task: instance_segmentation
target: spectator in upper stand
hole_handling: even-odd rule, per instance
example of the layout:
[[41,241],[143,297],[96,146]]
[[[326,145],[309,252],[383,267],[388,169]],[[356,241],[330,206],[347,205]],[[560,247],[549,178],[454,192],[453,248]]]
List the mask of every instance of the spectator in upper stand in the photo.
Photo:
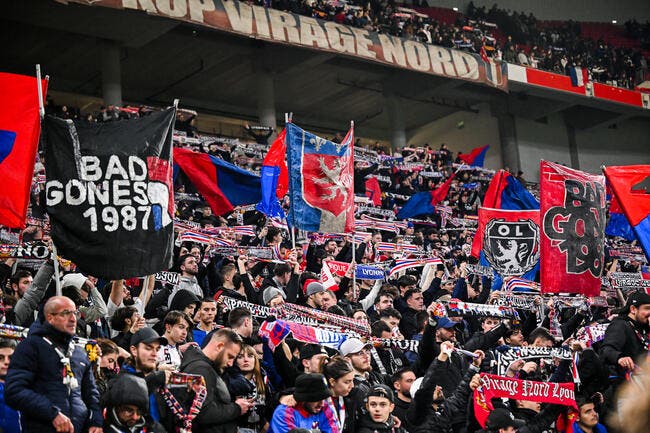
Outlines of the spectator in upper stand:
[[238,334],[228,328],[224,328],[214,333],[206,343],[202,349],[195,347],[188,348],[184,355],[180,370],[185,373],[199,375],[204,377],[207,391],[205,400],[193,424],[193,429],[198,432],[236,433],[237,429],[236,419],[251,409],[254,404],[254,400],[235,396],[231,396],[222,377],[223,371],[226,367],[231,367],[241,349],[243,343]]
[[6,404],[5,399],[5,380],[10,362],[10,359],[14,352],[16,347],[16,343],[14,340],[4,339],[0,339],[0,430],[4,433],[20,433],[21,430],[18,412]]
[[160,346],[157,355],[157,360],[159,368],[169,369],[173,371],[177,370],[181,363],[182,358],[181,353],[180,346],[186,343],[188,333],[191,329],[191,319],[183,312],[171,310],[166,316],[163,322],[165,331],[163,335],[167,343]]
[[403,367],[393,374],[391,379],[393,388],[395,391],[395,404],[394,415],[400,420],[407,431],[411,431],[411,427],[407,417],[407,412],[412,400],[410,392],[412,385],[416,379],[416,376],[411,367]]
[[393,415],[393,411],[395,407],[393,391],[385,384],[374,385],[369,389],[365,396],[365,408],[367,412],[362,415],[358,421],[356,431],[359,433],[401,433],[406,431],[401,427],[396,427]]
[[202,347],[207,334],[216,328],[217,324],[214,322],[217,314],[217,305],[215,299],[207,298],[202,301],[199,309],[196,315],[197,319],[196,325],[192,332],[193,340],[195,342]]
[[12,356],[5,383],[5,401],[13,408],[20,411],[22,431],[26,433],[65,432],[81,432],[85,427],[89,429],[89,433],[100,433],[102,424],[98,393],[92,372],[91,365],[85,352],[73,343],[77,323],[75,303],[70,299],[62,296],[51,297],[45,304],[44,309],[45,322],[37,322],[32,326],[29,336],[19,344]]
[[106,409],[103,428],[105,432],[154,433],[163,433],[164,429],[160,424],[152,422],[148,415],[150,405],[148,393],[147,384],[145,380],[137,376],[129,374],[122,374],[113,382],[110,390],[101,402]]
[[297,404],[293,407],[282,404],[276,408],[268,430],[269,433],[284,433],[296,428],[316,429],[324,433],[335,433],[339,431],[334,414],[329,405],[325,404],[325,400],[331,397],[325,378],[322,374],[304,373],[297,378],[293,396]]
[[650,312],[650,295],[643,292],[635,292],[630,295],[624,308],[608,327],[600,349],[600,355],[605,363],[609,366],[611,382],[615,386],[620,385],[625,379],[627,373],[634,370],[642,355],[647,355],[647,343]]
[[180,290],[187,290],[193,293],[200,299],[204,299],[204,294],[203,289],[199,286],[197,278],[198,272],[198,263],[196,257],[190,254],[187,254],[180,257],[178,261],[180,273],[179,284],[175,286],[172,292],[169,296],[167,304],[169,306],[176,292]]
[[366,180],[366,176],[374,172],[377,168],[379,164],[372,164],[366,168],[362,168],[364,164],[360,162],[355,162],[354,173],[354,191],[356,195],[365,195],[366,189],[365,184]]
[[393,308],[393,296],[386,292],[380,292],[375,299],[373,307],[369,310],[368,314],[372,321],[378,320],[382,311],[389,308]]
[[417,280],[414,276],[410,275],[405,275],[400,277],[397,281],[397,285],[399,292],[399,296],[393,300],[393,305],[396,309],[402,313],[404,313],[408,307],[404,298],[407,291],[411,290],[416,288],[417,284]]
[[146,326],[145,318],[143,318],[135,307],[121,307],[116,310],[110,320],[110,325],[113,331],[118,333],[110,339],[120,347],[128,351],[132,335],[136,333],[139,330]]
[[244,307],[233,308],[228,315],[228,323],[229,327],[241,337],[244,342],[249,342],[253,334],[253,317],[251,311]]
[[321,300],[325,289],[321,283],[314,281],[307,284],[305,293],[307,298],[306,303],[307,306],[313,308],[320,309],[322,305]]
[[424,310],[423,296],[419,289],[415,288],[406,291],[403,298],[407,306],[402,315],[402,318],[400,322],[400,330],[405,339],[410,339],[413,335],[418,333],[418,326],[416,320],[416,314],[420,311]]
[[54,273],[54,269],[51,259],[41,265],[33,281],[28,274],[16,274],[23,276],[11,279],[11,284],[12,288],[19,298],[13,309],[13,320],[16,325],[27,327],[31,325],[34,320],[34,314],[43,298]]
[[337,306],[337,299],[335,293],[331,290],[326,290],[322,292],[321,301],[320,299],[321,305],[321,310],[326,311],[327,311],[333,306]]

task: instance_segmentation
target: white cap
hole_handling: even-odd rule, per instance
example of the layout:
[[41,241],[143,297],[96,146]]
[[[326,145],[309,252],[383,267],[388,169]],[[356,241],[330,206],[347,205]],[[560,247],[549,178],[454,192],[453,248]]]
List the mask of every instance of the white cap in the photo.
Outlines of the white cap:
[[347,339],[340,345],[339,350],[343,356],[347,356],[351,354],[355,354],[361,352],[364,348],[368,348],[373,347],[368,343],[364,343],[356,337]]
[[73,273],[67,274],[62,278],[62,287],[72,286],[76,288],[77,290],[81,290],[81,288],[86,281],[87,277],[80,273]]

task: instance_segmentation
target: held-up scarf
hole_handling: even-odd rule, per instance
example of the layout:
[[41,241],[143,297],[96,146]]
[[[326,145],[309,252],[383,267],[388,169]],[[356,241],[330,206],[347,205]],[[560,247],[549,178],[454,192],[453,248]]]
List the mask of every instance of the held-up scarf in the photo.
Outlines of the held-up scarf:
[[474,409],[476,418],[480,425],[485,428],[487,417],[494,408],[492,404],[492,398],[505,398],[563,405],[577,409],[573,383],[537,382],[539,381],[522,380],[489,374],[481,373],[480,386],[474,391],[473,400]]
[[193,391],[195,394],[190,407],[189,412],[186,412],[178,401],[167,387],[160,387],[159,391],[163,399],[172,412],[175,418],[181,422],[182,426],[179,433],[191,433],[193,419],[199,414],[207,395],[207,390],[203,376],[178,373],[173,373],[170,380],[170,384],[179,385],[186,384],[189,390]]

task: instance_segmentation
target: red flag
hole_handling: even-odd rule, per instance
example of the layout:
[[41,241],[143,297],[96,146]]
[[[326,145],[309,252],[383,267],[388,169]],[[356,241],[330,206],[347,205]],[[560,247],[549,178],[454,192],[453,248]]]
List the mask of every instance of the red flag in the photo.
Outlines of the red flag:
[[377,178],[374,176],[366,180],[365,184],[366,190],[366,197],[370,198],[375,206],[380,207],[381,205],[381,189]]
[[280,168],[280,173],[278,178],[278,182],[276,192],[277,197],[281,199],[285,196],[288,190],[289,179],[288,178],[288,170],[286,162],[286,145],[285,141],[286,133],[286,129],[283,129],[272,144],[266,156],[265,157],[262,165],[269,166],[276,166]]
[[587,296],[596,296],[600,294],[601,281],[600,277],[604,266],[605,192],[605,181],[604,176],[593,175],[557,164],[541,160],[540,168],[541,260],[541,281],[543,293],[578,293]]
[[436,205],[441,202],[447,197],[451,184],[451,183],[454,178],[456,173],[453,173],[447,181],[446,181],[440,186],[431,192],[431,205],[435,206]]
[[484,62],[489,63],[489,59],[486,52],[485,47],[486,46],[481,46],[480,53],[479,53],[481,57]]
[[[0,107],[0,179],[2,179],[2,192],[0,192],[0,224],[14,228],[24,228],[35,162],[36,151],[40,132],[39,107],[36,78],[6,73],[0,73],[0,93],[2,100]],[[43,96],[47,89],[47,80],[42,80]]]
[[539,234],[540,210],[506,210],[480,207],[478,212],[479,220],[474,242],[472,246],[472,256],[479,257],[482,250],[487,261],[501,276],[520,276],[533,269],[539,260],[540,239]]

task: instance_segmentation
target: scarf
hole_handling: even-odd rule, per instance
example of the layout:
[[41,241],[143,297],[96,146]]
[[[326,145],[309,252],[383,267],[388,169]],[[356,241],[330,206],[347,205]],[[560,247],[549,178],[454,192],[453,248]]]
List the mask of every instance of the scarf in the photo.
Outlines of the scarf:
[[173,395],[167,387],[163,387],[159,388],[159,392],[176,419],[180,421],[182,425],[178,433],[191,433],[193,419],[199,414],[207,395],[207,390],[203,376],[178,373],[173,373],[170,380],[170,384],[175,384],[179,385],[186,384],[189,391],[193,391],[195,394],[190,407],[189,412],[186,412],[178,401]]

